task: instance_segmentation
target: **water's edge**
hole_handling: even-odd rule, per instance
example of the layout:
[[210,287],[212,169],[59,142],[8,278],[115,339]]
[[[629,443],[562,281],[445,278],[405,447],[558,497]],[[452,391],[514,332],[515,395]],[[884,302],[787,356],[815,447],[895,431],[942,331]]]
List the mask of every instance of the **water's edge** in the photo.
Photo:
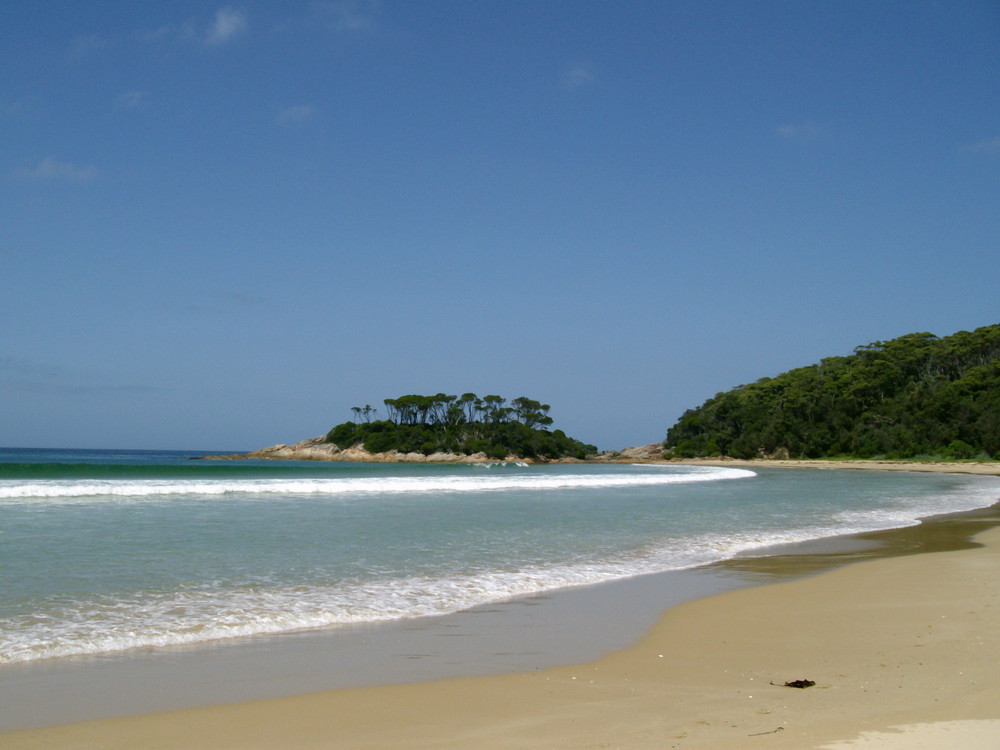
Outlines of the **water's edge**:
[[1000,502],[987,508],[927,518],[915,526],[827,538],[769,548],[690,570],[667,572],[485,605],[450,615],[367,625],[348,626],[197,646],[0,666],[0,731],[47,726],[85,720],[308,693],[322,690],[535,670],[563,664],[583,663],[637,641],[667,609],[683,602],[737,588],[788,580],[871,559],[975,547],[974,536],[1000,524]]

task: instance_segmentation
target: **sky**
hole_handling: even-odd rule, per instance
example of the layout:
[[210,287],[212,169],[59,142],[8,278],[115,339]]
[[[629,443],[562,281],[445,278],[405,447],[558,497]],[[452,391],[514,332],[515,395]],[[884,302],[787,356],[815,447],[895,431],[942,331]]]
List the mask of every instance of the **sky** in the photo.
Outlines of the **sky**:
[[8,0],[0,4],[0,446],[244,450],[316,436],[351,418],[350,408],[410,393],[525,396],[550,404],[554,427],[605,450],[658,441],[683,412],[721,391],[911,332],[947,334],[1000,322],[1000,4],[994,0],[775,2],[726,1],[592,2],[407,1],[167,2]]

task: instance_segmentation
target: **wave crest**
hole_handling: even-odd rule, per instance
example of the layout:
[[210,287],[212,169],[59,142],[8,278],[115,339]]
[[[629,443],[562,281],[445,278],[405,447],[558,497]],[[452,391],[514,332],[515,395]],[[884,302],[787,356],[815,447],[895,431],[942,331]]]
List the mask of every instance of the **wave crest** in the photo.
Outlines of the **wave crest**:
[[0,502],[27,499],[58,501],[101,498],[145,498],[184,495],[216,496],[231,493],[246,495],[320,495],[343,496],[360,494],[455,493],[528,490],[542,491],[550,490],[651,486],[748,478],[756,475],[753,471],[733,468],[698,467],[695,471],[622,474],[543,474],[539,473],[429,476],[278,479],[102,480],[67,481],[57,480],[11,481],[0,483]]

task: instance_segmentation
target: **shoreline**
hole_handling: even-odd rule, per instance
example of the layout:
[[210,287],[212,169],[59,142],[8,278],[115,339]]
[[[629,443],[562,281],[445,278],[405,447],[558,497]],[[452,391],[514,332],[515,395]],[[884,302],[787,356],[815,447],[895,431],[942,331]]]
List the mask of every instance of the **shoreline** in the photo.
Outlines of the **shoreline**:
[[566,458],[540,461],[536,459],[512,456],[501,459],[491,459],[483,453],[470,454],[436,453],[431,454],[390,452],[371,453],[358,446],[342,449],[333,444],[325,442],[325,436],[318,436],[291,445],[279,444],[244,453],[197,456],[196,460],[271,460],[372,463],[467,463],[518,462],[528,464],[588,463],[601,464],[650,464],[740,467],[907,471],[980,474],[1000,476],[1000,461],[954,461],[932,460],[927,461],[872,459],[739,459],[725,457],[681,459],[663,459],[660,444],[631,447],[619,452],[603,452],[595,458],[582,459]]
[[[485,748],[746,748],[754,741],[772,750],[797,748],[912,747],[919,737],[944,736],[933,748],[984,746],[1000,738],[1000,688],[995,686],[993,665],[1000,654],[1000,578],[996,574],[1000,528],[979,534],[979,548],[889,558],[839,568],[820,575],[698,599],[670,609],[638,643],[589,663],[528,673],[337,691],[1,734],[5,748],[206,748]],[[816,686],[801,690],[782,687],[785,680],[814,679]]]
[[1000,476],[1000,461],[917,461],[899,460],[853,459],[832,460],[828,459],[741,459],[720,458],[706,459],[675,459],[667,461],[653,461],[657,463],[706,466],[780,468],[857,470],[896,471],[906,471],[940,473],[959,473]]
[[[591,733],[623,747],[745,747],[746,735],[728,730],[759,728],[771,748],[812,747],[820,717],[799,715],[802,706],[826,705],[825,698],[846,690],[847,667],[837,666],[841,676],[830,675],[831,661],[855,662],[851,644],[869,640],[878,629],[910,627],[913,614],[884,623],[867,608],[920,610],[927,592],[952,598],[950,579],[931,581],[944,567],[966,566],[963,556],[978,557],[973,570],[995,572],[1000,530],[980,531],[1000,524],[1000,508],[994,507],[930,519],[918,526],[811,542],[715,564],[720,570],[765,581],[793,579],[697,599],[669,608],[638,642],[586,664],[524,673],[340,690],[83,723],[0,735],[6,747],[127,748],[328,747],[332,740],[339,747],[574,747],[587,746]],[[931,676],[934,696],[955,678],[903,659],[928,643],[912,644],[892,655],[891,636],[880,639],[880,660],[854,668],[884,678],[892,660],[906,661],[909,679]],[[1000,583],[991,590],[928,620],[928,638],[940,619],[952,626],[973,611],[994,618],[980,630],[1000,634]],[[829,737],[840,740],[880,726],[868,709],[866,722],[834,722]],[[1000,654],[1000,637],[987,644],[973,635],[966,650],[982,662]],[[766,682],[816,678],[815,692],[773,687]],[[879,571],[885,565],[901,569],[892,586],[878,588]],[[790,648],[796,654],[782,671],[759,672]],[[750,687],[774,703],[747,714]],[[952,551],[907,556],[932,542]],[[974,550],[964,539],[978,532],[990,546]],[[835,698],[852,698],[851,712],[865,707],[853,690]],[[969,719],[970,712],[948,710],[941,719]],[[264,719],[283,727],[281,735],[270,734]],[[719,672],[719,650],[733,661]],[[783,720],[761,730],[761,717]],[[886,686],[861,690],[867,693],[893,693]],[[447,706],[466,705],[459,720]],[[1000,718],[988,700],[987,718]],[[808,660],[798,652],[810,642]],[[833,586],[843,575],[853,583]],[[958,664],[952,655],[939,664]],[[760,664],[735,668],[757,658]],[[663,703],[652,711],[654,695]],[[667,723],[674,734],[659,733]],[[812,573],[837,565],[818,577]],[[983,674],[979,686],[992,684]],[[924,562],[939,557],[941,566]],[[893,557],[869,560],[884,553]]]

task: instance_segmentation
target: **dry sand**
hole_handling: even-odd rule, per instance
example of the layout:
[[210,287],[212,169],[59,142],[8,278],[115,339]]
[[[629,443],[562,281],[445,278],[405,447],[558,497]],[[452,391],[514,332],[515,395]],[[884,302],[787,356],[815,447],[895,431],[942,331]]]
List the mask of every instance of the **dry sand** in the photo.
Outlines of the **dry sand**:
[[[638,644],[589,664],[521,674],[341,691],[0,734],[3,748],[145,749],[438,748],[635,748],[766,748],[770,750],[926,749],[941,750],[1000,747],[1000,528],[979,535],[983,547],[862,562],[809,578],[733,592],[688,603],[670,610]],[[783,686],[784,681],[810,679],[816,685],[802,690]]]

